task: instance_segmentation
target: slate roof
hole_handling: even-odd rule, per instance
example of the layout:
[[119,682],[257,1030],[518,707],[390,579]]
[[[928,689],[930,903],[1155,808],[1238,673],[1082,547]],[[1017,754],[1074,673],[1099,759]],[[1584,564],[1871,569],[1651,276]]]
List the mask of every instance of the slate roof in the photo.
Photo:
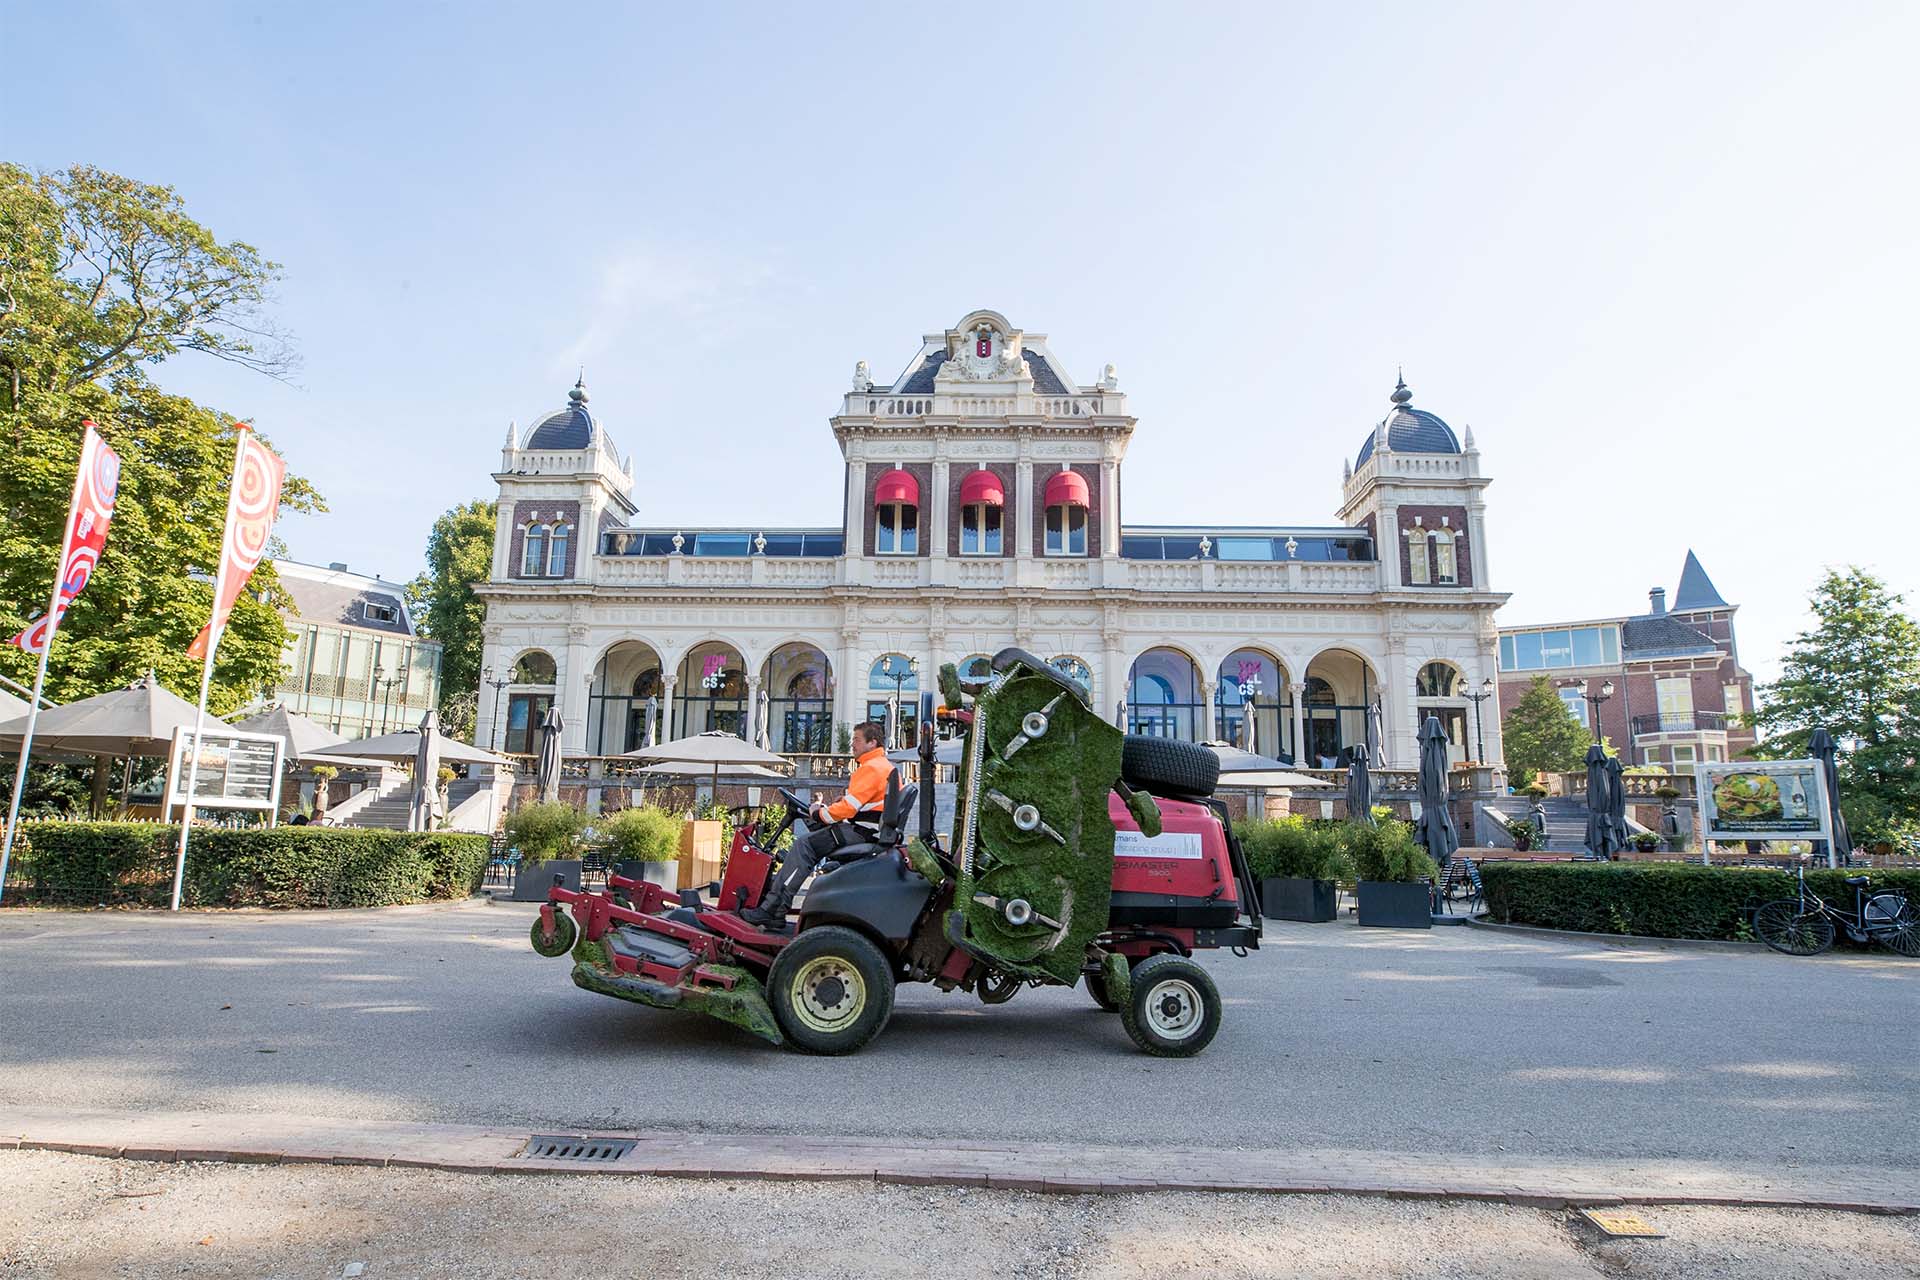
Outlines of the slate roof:
[[1683,612],[1694,610],[1729,607],[1715,587],[1694,552],[1690,549],[1687,554],[1672,609]]
[[[313,580],[293,573],[281,573],[278,579],[294,599],[296,615],[304,621],[320,624],[345,625],[400,636],[411,636],[404,599],[396,594]],[[395,611],[395,621],[387,622],[368,617],[363,606],[367,602],[390,607]]]
[[1643,658],[1663,654],[1679,655],[1717,652],[1717,646],[1711,638],[1698,630],[1668,615],[1648,615],[1625,620],[1621,626],[1622,646],[1626,656]]
[[[1023,350],[1021,354],[1034,381],[1035,393],[1043,395],[1068,395],[1072,393],[1045,357],[1036,352]],[[934,381],[940,368],[949,357],[942,349],[931,354],[923,364],[891,391],[895,395],[931,394],[935,390]]]
[[[1461,450],[1458,440],[1450,427],[1438,415],[1402,404],[1394,407],[1385,420],[1389,448],[1396,452],[1439,454],[1459,454]],[[1356,469],[1372,456],[1378,427],[1370,431],[1359,451],[1355,463]]]
[[593,419],[585,407],[569,406],[540,421],[527,436],[521,447],[527,449],[572,450],[589,448],[592,439]]

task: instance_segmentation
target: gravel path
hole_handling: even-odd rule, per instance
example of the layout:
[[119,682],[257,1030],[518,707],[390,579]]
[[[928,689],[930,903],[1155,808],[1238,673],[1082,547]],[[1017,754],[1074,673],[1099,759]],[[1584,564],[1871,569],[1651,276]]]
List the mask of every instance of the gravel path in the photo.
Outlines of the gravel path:
[[0,1275],[10,1280],[136,1280],[192,1274],[198,1280],[340,1280],[357,1261],[365,1280],[573,1280],[582,1275],[670,1280],[677,1277],[996,1277],[1157,1280],[1167,1277],[1463,1277],[1544,1280],[1590,1277],[1920,1277],[1920,1220],[1793,1211],[1663,1207],[1641,1211],[1665,1240],[1604,1243],[1565,1213],[1497,1206],[1340,1197],[1165,1194],[1094,1197],[846,1185],[475,1175],[376,1169],[143,1164],[50,1153],[0,1151]]

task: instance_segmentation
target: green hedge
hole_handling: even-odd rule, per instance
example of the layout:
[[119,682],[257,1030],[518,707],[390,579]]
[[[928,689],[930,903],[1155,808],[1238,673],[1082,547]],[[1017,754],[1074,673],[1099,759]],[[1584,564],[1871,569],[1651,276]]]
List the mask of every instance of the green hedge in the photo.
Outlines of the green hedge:
[[[302,826],[240,829],[198,828],[192,834],[183,890],[184,905],[287,908],[366,907],[463,898],[476,892],[485,872],[489,843],[484,835]],[[8,879],[6,902],[49,905],[167,905],[170,898],[178,828],[154,823],[23,822],[22,841]]]
[[[1636,863],[1534,863],[1485,861],[1480,868],[1489,915],[1493,921],[1557,929],[1654,937],[1736,940],[1751,939],[1750,912],[1758,904],[1795,895],[1794,875],[1781,870]],[[1807,871],[1808,886],[1834,907],[1852,910],[1854,891],[1843,883],[1849,871],[1824,869]],[[1910,896],[1920,900],[1920,870],[1869,871],[1874,889],[1904,887]]]

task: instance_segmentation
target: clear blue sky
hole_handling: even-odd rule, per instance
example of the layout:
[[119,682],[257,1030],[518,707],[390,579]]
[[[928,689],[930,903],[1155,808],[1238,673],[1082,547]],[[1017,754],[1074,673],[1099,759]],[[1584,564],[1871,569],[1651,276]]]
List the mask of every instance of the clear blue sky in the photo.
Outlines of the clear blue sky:
[[83,161],[178,187],[196,217],[286,264],[277,311],[305,358],[292,388],[191,356],[166,366],[163,382],[258,423],[327,497],[332,514],[282,526],[295,556],[403,578],[418,570],[430,521],[454,501],[487,494],[506,426],[555,409],[584,363],[595,409],[637,463],[643,521],[830,523],[838,517],[838,457],[825,423],[859,358],[890,379],[926,333],[984,306],[1043,333],[1082,381],[1114,361],[1140,421],[1125,474],[1130,522],[1331,522],[1342,465],[1383,412],[1399,364],[1422,406],[1474,431],[1491,475],[1491,564],[1513,623],[1635,611],[1693,547],[1741,615],[1744,658],[1766,677],[1822,566],[1863,562],[1920,602],[1920,562],[1904,480],[1920,470],[1914,384],[1916,321],[1920,5],[1380,5],[898,6],[10,5],[0,95],[0,156],[42,168]]

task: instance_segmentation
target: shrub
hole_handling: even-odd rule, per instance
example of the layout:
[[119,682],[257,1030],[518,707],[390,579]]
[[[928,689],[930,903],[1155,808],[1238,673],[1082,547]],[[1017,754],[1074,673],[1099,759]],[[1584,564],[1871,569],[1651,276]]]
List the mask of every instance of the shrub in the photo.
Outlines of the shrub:
[[1439,871],[1426,852],[1414,843],[1410,825],[1396,821],[1387,821],[1372,827],[1357,825],[1348,833],[1348,849],[1358,879],[1368,881],[1409,882],[1436,879]]
[[1352,873],[1339,824],[1311,824],[1297,816],[1271,820],[1243,820],[1234,828],[1255,878],[1286,877],[1333,880],[1347,879]]
[[[1758,904],[1795,895],[1794,877],[1790,872],[1764,868],[1718,868],[1665,864],[1534,864],[1487,861],[1480,866],[1489,913],[1496,921],[1559,929],[1659,937],[1709,939],[1751,938],[1748,914]],[[1822,869],[1807,871],[1807,886],[1835,907],[1852,908],[1854,891],[1844,884],[1848,871]],[[1910,896],[1920,897],[1920,871],[1872,871],[1873,888],[1904,887]]]
[[507,817],[503,825],[504,834],[510,845],[518,849],[525,861],[537,861],[570,857],[575,853],[585,820],[582,813],[570,805],[558,802],[544,802],[524,806]]
[[662,862],[677,858],[680,843],[681,821],[658,807],[645,806],[621,810],[603,821],[601,825],[610,859]]
[[1514,843],[1515,850],[1523,852],[1530,850],[1533,841],[1537,834],[1530,818],[1525,817],[1503,818],[1500,823]]
[[[246,829],[196,828],[191,838],[182,895],[188,905],[294,908],[380,906],[469,896],[478,890],[489,853],[485,836],[459,833],[425,833],[302,826]],[[49,905],[166,905],[170,900],[178,830],[168,823],[23,823],[22,873],[26,900]]]

